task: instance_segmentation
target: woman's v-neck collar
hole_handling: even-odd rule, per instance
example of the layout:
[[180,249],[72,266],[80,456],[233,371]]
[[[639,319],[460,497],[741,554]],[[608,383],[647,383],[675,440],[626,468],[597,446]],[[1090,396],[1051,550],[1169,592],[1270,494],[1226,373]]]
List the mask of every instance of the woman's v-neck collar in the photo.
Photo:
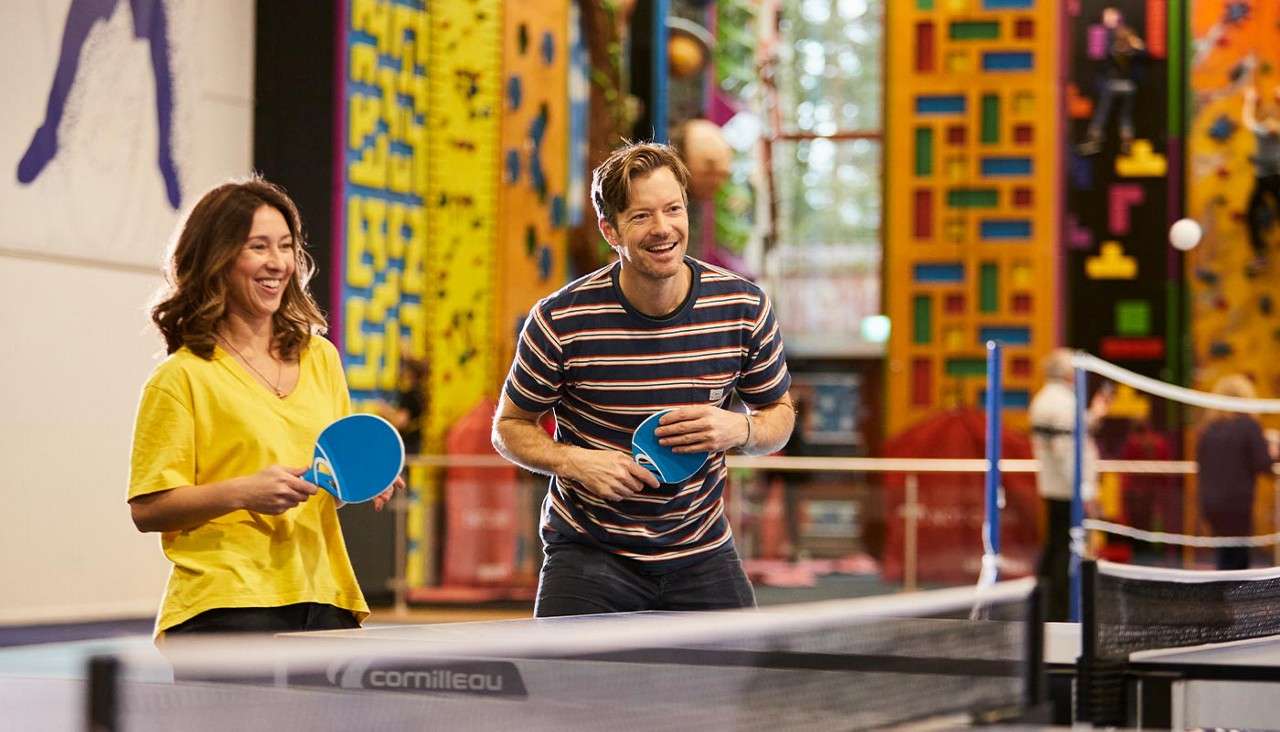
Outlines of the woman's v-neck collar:
[[257,377],[232,353],[215,341],[214,352],[218,359],[232,364],[231,369],[241,381],[247,382],[257,389],[272,401],[278,403],[288,403],[302,385],[304,376],[303,361],[306,356],[307,347],[300,348],[298,356],[299,371],[297,381],[289,392],[281,396]]

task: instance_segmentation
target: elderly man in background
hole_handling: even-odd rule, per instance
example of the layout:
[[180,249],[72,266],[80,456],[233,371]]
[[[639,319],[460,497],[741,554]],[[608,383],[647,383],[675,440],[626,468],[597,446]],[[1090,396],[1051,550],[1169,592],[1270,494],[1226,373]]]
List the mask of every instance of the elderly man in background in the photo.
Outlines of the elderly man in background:
[[[1068,349],[1056,349],[1046,359],[1043,367],[1045,383],[1032,400],[1029,410],[1033,453],[1039,464],[1037,483],[1047,516],[1045,539],[1038,572],[1046,587],[1046,621],[1067,621],[1069,613],[1068,570],[1071,556],[1070,541],[1072,487],[1074,475],[1074,434],[1076,403],[1072,352]],[[1091,505],[1096,494],[1098,448],[1089,435],[1105,415],[1110,401],[1110,389],[1105,385],[1093,396],[1086,416],[1087,432],[1083,446],[1081,492],[1085,505]]]

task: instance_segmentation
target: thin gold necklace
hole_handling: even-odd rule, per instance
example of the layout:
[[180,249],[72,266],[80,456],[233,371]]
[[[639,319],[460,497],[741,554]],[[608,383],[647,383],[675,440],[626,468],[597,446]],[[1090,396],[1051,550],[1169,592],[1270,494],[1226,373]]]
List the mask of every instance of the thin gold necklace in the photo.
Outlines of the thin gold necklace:
[[277,378],[274,383],[269,379],[250,362],[226,337],[220,334],[216,337],[224,344],[231,349],[234,354],[266,384],[272,388],[278,398],[284,398],[285,394],[280,387],[280,382],[282,381],[283,363],[271,355],[272,360],[277,364],[278,370]]

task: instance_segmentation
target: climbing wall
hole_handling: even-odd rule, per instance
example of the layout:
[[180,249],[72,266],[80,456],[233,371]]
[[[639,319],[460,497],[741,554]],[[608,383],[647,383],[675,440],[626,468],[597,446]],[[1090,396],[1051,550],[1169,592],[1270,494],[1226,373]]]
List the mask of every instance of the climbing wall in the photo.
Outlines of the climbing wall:
[[[1193,49],[1190,66],[1191,107],[1188,141],[1187,215],[1196,218],[1205,230],[1200,246],[1190,254],[1187,280],[1190,291],[1191,337],[1197,388],[1208,389],[1222,375],[1241,372],[1253,376],[1261,396],[1280,395],[1280,365],[1274,355],[1280,343],[1280,318],[1275,311],[1278,289],[1274,260],[1262,267],[1251,267],[1252,251],[1249,243],[1246,213],[1253,180],[1252,155],[1256,147],[1255,135],[1241,126],[1244,87],[1253,86],[1259,91],[1259,117],[1269,109],[1280,113],[1280,102],[1272,96],[1280,81],[1277,69],[1280,52],[1280,6],[1272,2],[1219,2],[1198,2],[1192,21]],[[1276,258],[1273,228],[1270,260]]]
[[344,102],[339,117],[343,147],[337,157],[341,182],[336,191],[334,232],[346,232],[334,242],[333,292],[338,294],[332,318],[332,336],[339,345],[356,406],[373,399],[389,397],[397,387],[401,348],[408,348],[414,356],[422,356],[426,346],[424,310],[424,257],[427,249],[425,143],[429,101],[426,92],[427,13],[421,6],[364,0],[351,0],[347,7],[342,53]]
[[937,410],[981,403],[985,395],[985,341],[995,338],[1006,345],[1005,395],[1006,417],[1013,426],[1022,426],[1036,377],[1035,364],[1055,343],[1055,315],[1058,297],[1055,263],[1057,193],[1056,172],[1057,141],[1058,5],[1040,0],[908,0],[890,5],[886,29],[890,40],[887,79],[887,193],[885,289],[893,326],[889,348],[887,434],[893,435]]
[[[427,93],[429,18],[424,2],[404,3],[352,0],[342,5],[341,41],[338,47],[340,96],[337,123],[336,177],[331,271],[335,296],[329,332],[340,350],[356,410],[373,410],[376,399],[391,401],[398,386],[401,353],[417,358],[428,353],[427,315],[432,294],[426,286],[427,222],[427,134],[431,103]],[[426,523],[423,496],[431,489],[425,469],[415,466],[409,471],[407,534],[411,553],[416,559],[406,567],[410,582],[421,582],[425,569],[419,548]]]
[[[343,6],[339,119],[342,143],[334,229],[346,235],[334,245],[336,305],[332,324],[357,407],[368,407],[375,398],[388,398],[397,386],[401,350],[431,357],[423,452],[440,453],[447,427],[486,396],[496,393],[499,370],[492,345],[496,256],[496,218],[502,17],[500,0],[432,4],[383,0],[350,0]],[[410,471],[409,554],[406,575],[410,586],[425,583],[434,572],[434,556],[425,549],[439,490],[433,476],[420,466]]]
[[[426,192],[428,237],[427,280],[429,284],[426,334],[430,348],[429,404],[423,450],[428,453],[444,453],[444,439],[450,427],[483,399],[497,394],[500,368],[492,341],[494,330],[494,287],[499,269],[497,230],[501,98],[502,0],[475,0],[465,3],[434,3],[430,5],[431,27],[427,91],[430,106]],[[409,575],[410,586],[435,581],[433,544],[439,539],[430,533],[438,507],[438,485],[432,480],[423,497],[423,520],[427,526],[420,543],[410,544],[409,567],[425,566],[420,576]]]
[[[1280,365],[1274,355],[1280,343],[1280,318],[1275,311],[1280,292],[1277,282],[1276,214],[1271,215],[1272,227],[1266,237],[1270,252],[1265,266],[1250,266],[1254,254],[1249,244],[1246,212],[1252,186],[1255,136],[1241,126],[1244,87],[1253,86],[1259,93],[1259,118],[1270,110],[1280,115],[1280,102],[1273,95],[1280,83],[1280,6],[1273,2],[1244,2],[1218,0],[1197,3],[1191,25],[1190,92],[1192,103],[1189,117],[1187,215],[1200,221],[1205,235],[1188,259],[1186,282],[1190,292],[1190,337],[1194,369],[1193,387],[1208,390],[1219,377],[1236,372],[1252,376],[1260,397],[1280,396]],[[1256,533],[1274,531],[1274,490],[1257,490],[1253,513]],[[1280,427],[1280,420],[1268,416],[1261,419],[1267,427]],[[1188,494],[1188,510],[1198,503]]]
[[427,212],[428,238],[427,278],[431,288],[426,331],[431,348],[430,408],[424,450],[439,451],[446,429],[482,399],[497,393],[500,369],[491,341],[494,330],[494,286],[497,270],[497,230],[501,96],[502,3],[498,0],[475,0],[465,3],[432,3],[428,82],[431,133],[428,137]]
[[[1129,369],[1165,381],[1180,383],[1184,378],[1182,367],[1181,255],[1168,245],[1167,230],[1181,214],[1182,87],[1181,36],[1176,30],[1185,26],[1184,3],[1161,0],[1080,0],[1064,6],[1066,69],[1063,179],[1065,204],[1062,222],[1064,345],[1079,348]],[[1173,442],[1183,416],[1167,402],[1121,387],[1107,416],[1150,422]],[[1103,517],[1139,523],[1146,517],[1124,517],[1120,475],[1101,475],[1098,495]],[[1121,139],[1124,96],[1103,97],[1117,78],[1133,86],[1130,140]],[[1125,27],[1140,40],[1143,51],[1113,66]],[[1109,29],[1103,17],[1106,9],[1119,14],[1117,26]],[[1119,449],[1103,440],[1103,452]],[[1090,126],[1102,131],[1091,141]]]
[[[1168,225],[1180,215],[1182,111],[1179,94],[1169,95],[1167,89],[1181,89],[1178,35],[1167,30],[1184,24],[1180,3],[1165,4],[1164,0],[1082,0],[1067,4],[1063,26],[1067,32],[1068,67],[1063,148],[1066,209],[1063,216],[1065,345],[1081,348],[1137,372],[1168,381],[1180,381],[1180,255],[1167,244]],[[1127,147],[1121,143],[1119,99],[1113,102],[1096,149],[1087,149],[1088,129],[1101,105],[1111,38],[1102,21],[1104,7],[1119,10],[1123,23],[1145,43],[1145,56],[1133,61],[1129,77],[1136,90],[1133,96],[1133,139]]]
[[504,26],[503,110],[501,126],[502,167],[499,274],[495,295],[496,359],[501,369],[511,362],[517,330],[534,302],[566,282],[569,102],[569,3],[565,0],[526,0],[506,3]]

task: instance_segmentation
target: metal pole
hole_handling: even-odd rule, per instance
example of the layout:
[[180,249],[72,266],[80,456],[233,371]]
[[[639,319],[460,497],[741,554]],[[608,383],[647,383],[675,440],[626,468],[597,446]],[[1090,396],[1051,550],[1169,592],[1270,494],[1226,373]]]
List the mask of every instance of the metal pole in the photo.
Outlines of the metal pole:
[[[1000,509],[999,505],[1001,444],[1002,348],[997,341],[987,341],[987,378],[986,403],[987,428],[986,441],[986,456],[987,464],[985,493],[986,503],[986,526],[985,548],[994,559],[1000,556]],[[998,572],[993,568],[992,580],[998,578]]]
[[918,524],[919,514],[918,491],[918,476],[914,473],[908,473],[905,478],[905,491],[903,515],[904,521],[904,589],[908,591],[916,591],[918,584]]
[[651,70],[652,78],[650,86],[652,98],[650,102],[654,141],[664,143],[668,141],[667,117],[668,113],[668,61],[667,57],[668,33],[666,22],[670,9],[670,0],[653,0],[652,25],[651,29],[652,47]]
[[393,498],[392,503],[395,524],[394,539],[394,575],[391,581],[393,586],[394,610],[397,615],[406,614],[408,610],[407,595],[407,524],[410,500],[407,494],[411,489],[407,487]]
[[1071,552],[1069,566],[1069,578],[1070,600],[1069,618],[1073,623],[1080,620],[1080,584],[1081,562],[1085,553],[1085,539],[1083,531],[1084,508],[1082,494],[1084,464],[1083,463],[1084,441],[1088,437],[1085,422],[1086,372],[1077,366],[1074,375],[1075,403],[1075,421],[1073,431],[1073,471],[1072,494],[1070,513],[1070,542]]

